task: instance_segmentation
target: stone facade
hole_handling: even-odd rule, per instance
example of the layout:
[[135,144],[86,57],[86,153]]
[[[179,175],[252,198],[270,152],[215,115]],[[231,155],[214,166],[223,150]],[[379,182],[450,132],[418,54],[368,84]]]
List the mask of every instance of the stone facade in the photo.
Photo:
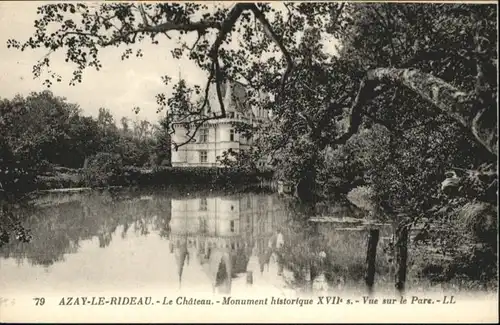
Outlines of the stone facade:
[[[208,121],[203,127],[199,129],[193,141],[181,147],[176,151],[172,146],[172,167],[212,167],[219,166],[218,157],[222,157],[223,153],[231,149],[237,152],[241,150],[249,150],[253,143],[252,139],[248,139],[236,132],[232,123],[237,122],[243,122],[253,125],[264,122],[268,119],[268,113],[266,110],[254,107],[250,108],[247,104],[245,88],[241,84],[234,82],[228,82],[223,88],[224,105],[227,117],[222,119]],[[212,85],[209,91],[207,110],[216,113],[220,113],[220,105],[216,94],[215,85]],[[172,137],[173,143],[184,143],[188,138],[186,135],[186,129],[179,125],[175,127],[175,132]]]

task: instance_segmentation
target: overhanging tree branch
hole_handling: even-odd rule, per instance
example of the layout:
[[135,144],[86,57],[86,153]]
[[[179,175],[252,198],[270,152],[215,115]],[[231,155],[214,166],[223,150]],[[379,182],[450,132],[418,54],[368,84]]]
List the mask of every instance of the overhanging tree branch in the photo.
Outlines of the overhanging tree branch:
[[363,112],[363,105],[368,101],[373,98],[375,86],[380,83],[385,82],[390,82],[395,84],[402,85],[411,90],[424,99],[458,122],[467,129],[471,131],[474,136],[476,141],[486,148],[489,152],[496,156],[498,155],[498,147],[497,126],[496,117],[493,121],[492,117],[496,115],[496,107],[487,106],[482,108],[476,115],[474,111],[475,100],[474,96],[458,89],[445,81],[430,74],[413,69],[381,68],[377,68],[367,72],[359,87],[356,98],[351,107],[349,112],[348,127],[347,132],[333,141],[338,144],[344,143],[353,135],[357,132],[361,123]]
[[218,52],[223,42],[227,36],[232,30],[236,22],[244,11],[250,10],[263,27],[266,35],[276,44],[282,53],[287,63],[287,67],[282,77],[281,85],[282,93],[286,82],[293,68],[293,61],[290,54],[284,45],[280,37],[276,34],[265,16],[255,4],[247,3],[240,3],[235,5],[221,25],[220,32],[210,51],[210,55],[215,65],[216,88],[220,106],[221,106],[222,117],[225,117],[225,110],[221,94],[220,85],[221,87],[222,79],[220,65],[218,57]]
[[187,139],[184,141],[178,144],[179,143],[172,142],[175,150],[177,151],[179,147],[183,146],[189,143],[193,140],[196,135],[198,130],[205,125],[206,122],[220,118],[219,116],[205,116],[191,121],[179,122],[173,122],[171,125],[172,131],[175,132],[175,126],[177,125],[190,124],[194,124],[195,126],[195,130],[190,135],[189,128],[186,133]]
[[[250,8],[259,22],[261,23],[264,29],[265,34],[276,44],[282,53],[284,57],[287,64],[287,68],[282,76],[281,85],[281,91],[283,94],[284,90],[285,84],[289,76],[293,69],[294,65],[293,61],[290,54],[285,47],[280,37],[276,34],[266,18],[263,13],[259,10],[255,4],[251,4]],[[282,97],[280,93],[280,98]]]
[[[263,26],[267,36],[276,44],[282,53],[287,63],[287,68],[282,77],[281,87],[283,92],[284,86],[293,68],[293,62],[291,56],[285,47],[281,39],[273,30],[265,16],[258,8],[255,4],[237,3],[231,10],[228,15],[220,25],[219,29],[220,31],[215,41],[212,46],[209,54],[213,63],[213,68],[209,80],[209,85],[214,74],[215,78],[215,82],[216,92],[220,108],[220,113],[208,118],[207,121],[211,119],[224,118],[226,115],[225,107],[221,87],[224,81],[218,53],[222,44],[235,25],[236,22],[244,11],[249,10],[253,12],[256,18]],[[187,142],[175,147],[177,148],[191,141],[194,137],[201,125],[197,125],[193,133],[189,138]],[[201,110],[205,107],[208,96],[208,84],[203,106]],[[203,123],[207,122],[202,119]],[[197,31],[201,34],[200,30]]]

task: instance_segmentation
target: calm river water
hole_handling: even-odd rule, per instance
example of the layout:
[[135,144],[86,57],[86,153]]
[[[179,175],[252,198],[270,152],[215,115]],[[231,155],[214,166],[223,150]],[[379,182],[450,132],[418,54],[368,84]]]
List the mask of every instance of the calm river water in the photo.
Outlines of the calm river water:
[[[184,291],[234,293],[239,291],[271,291],[284,294],[339,290],[343,288],[363,288],[365,267],[367,233],[356,221],[348,218],[358,218],[363,216],[350,206],[336,206],[325,213],[332,217],[329,222],[316,223],[309,220],[308,210],[290,200],[271,193],[250,193],[230,194],[164,190],[146,191],[127,190],[116,192],[95,192],[72,194],[51,194],[38,198],[32,206],[20,208],[14,212],[25,215],[25,226],[30,229],[33,237],[30,243],[12,241],[0,248],[0,290],[4,295],[54,291],[77,294],[83,291],[116,291],[160,289],[170,292]],[[382,230],[377,261],[377,275],[376,282],[379,287],[392,287],[391,269],[383,252],[384,244],[391,235],[390,230]]]

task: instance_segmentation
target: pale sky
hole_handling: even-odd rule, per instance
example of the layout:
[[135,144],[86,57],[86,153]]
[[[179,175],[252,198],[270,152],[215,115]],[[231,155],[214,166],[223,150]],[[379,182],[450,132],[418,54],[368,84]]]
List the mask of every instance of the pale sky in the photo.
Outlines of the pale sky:
[[[173,77],[172,85],[180,74],[190,84],[204,85],[207,76],[194,63],[185,58],[179,60],[172,58],[170,51],[177,45],[175,38],[169,40],[162,36],[159,45],[153,45],[146,41],[140,44],[144,56],[140,59],[134,56],[122,62],[121,56],[126,46],[101,49],[99,56],[103,67],[100,72],[91,68],[84,71],[82,83],[75,86],[68,86],[74,67],[71,63],[65,63],[63,50],[51,55],[51,68],[63,77],[62,83],[54,82],[50,89],[55,95],[67,98],[68,102],[79,104],[84,114],[96,116],[100,107],[108,108],[118,122],[124,115],[134,120],[138,118],[156,122],[164,113],[157,114],[155,95],[167,91],[161,80],[161,76],[166,75]],[[33,23],[37,17],[36,8],[45,2],[25,1],[0,2],[0,72],[0,98],[13,98],[16,94],[27,95],[31,92],[47,89],[42,83],[45,78],[34,79],[32,72],[33,64],[47,53],[46,49],[20,51],[6,46],[7,40],[12,38],[22,42],[32,36],[35,29]],[[188,38],[182,38],[189,44],[194,43],[197,34],[191,33]],[[137,106],[142,109],[137,116],[132,109]],[[212,2],[220,7],[221,3]],[[224,6],[232,5],[227,1]],[[332,43],[325,46],[332,47]],[[139,49],[138,45],[132,48]]]
[[[61,83],[54,82],[50,89],[55,95],[67,98],[68,102],[76,103],[80,105],[85,115],[97,116],[99,107],[107,107],[118,122],[123,115],[133,119],[139,118],[155,122],[159,116],[156,112],[157,107],[154,95],[166,89],[160,79],[162,75],[178,76],[180,70],[183,78],[196,85],[206,75],[189,60],[176,60],[171,57],[170,50],[175,47],[175,42],[162,38],[160,45],[151,45],[146,42],[141,45],[144,56],[140,58],[132,57],[125,61],[121,61],[121,55],[126,47],[101,49],[100,56],[103,68],[100,72],[90,69],[85,70],[82,83],[75,86],[69,86],[69,78],[72,74],[73,68],[71,64],[65,62],[63,52],[57,52],[52,56],[51,63],[52,68],[64,77]],[[46,54],[46,50],[25,50],[24,52],[6,47],[7,39],[13,38],[22,41],[28,39],[34,31],[33,23],[37,16],[36,9],[42,2],[21,1],[5,2],[1,1],[0,6],[0,72],[0,98],[11,98],[18,94],[26,95],[33,91],[40,91],[47,89],[42,83],[44,79],[33,79],[32,70],[33,64]],[[132,110],[136,106],[142,107],[140,112],[137,116]]]

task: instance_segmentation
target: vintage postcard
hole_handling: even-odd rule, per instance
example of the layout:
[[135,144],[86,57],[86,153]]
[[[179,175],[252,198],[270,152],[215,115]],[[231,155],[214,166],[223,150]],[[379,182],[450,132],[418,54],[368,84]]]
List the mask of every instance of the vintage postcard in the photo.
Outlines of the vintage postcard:
[[0,322],[226,323],[298,323],[498,322],[498,88],[498,5],[491,1],[371,2],[230,2],[80,1],[1,1],[0,6],[0,268]]

